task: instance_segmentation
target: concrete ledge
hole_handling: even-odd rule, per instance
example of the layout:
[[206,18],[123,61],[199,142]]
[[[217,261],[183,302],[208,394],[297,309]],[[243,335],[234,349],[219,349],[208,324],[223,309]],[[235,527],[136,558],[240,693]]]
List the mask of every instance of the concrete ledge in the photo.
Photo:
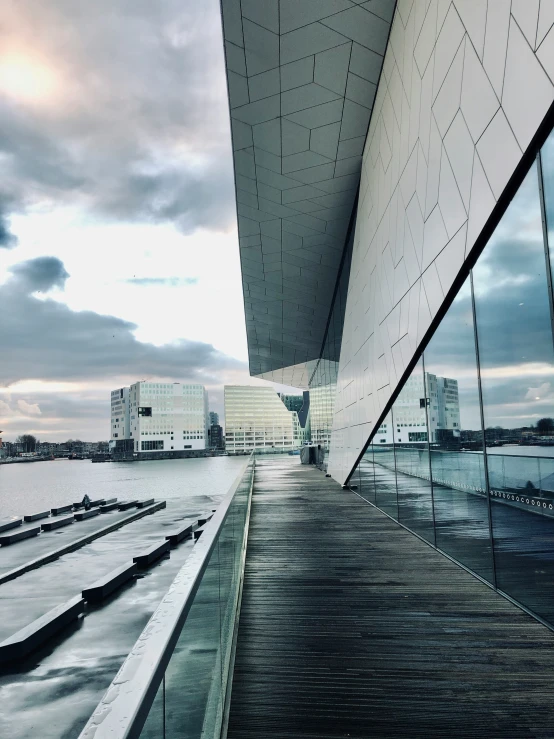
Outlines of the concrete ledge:
[[73,507],[73,504],[69,504],[67,505],[55,507],[51,509],[51,514],[52,516],[56,516],[60,514],[61,513],[65,513],[71,511]]
[[156,501],[153,497],[152,499],[143,500],[136,503],[136,507],[140,509],[152,504]]
[[18,517],[10,517],[12,518],[0,520],[0,532],[10,530],[19,526],[22,524],[22,518]]
[[0,536],[0,545],[4,546],[12,544],[18,541],[33,537],[39,534],[41,530],[41,526],[37,526],[39,527],[20,530],[13,533]]
[[90,505],[93,506],[98,506],[106,502],[104,498],[101,499],[98,499],[90,502]]
[[24,521],[27,522],[32,522],[36,520],[38,520],[49,517],[50,513],[49,509],[45,511],[33,514],[25,515],[24,517]]
[[202,526],[208,522],[213,516],[213,512],[208,514],[204,514],[200,517],[198,519],[198,526]]
[[97,509],[100,513],[104,513],[109,512],[118,508],[118,504],[117,502],[113,502],[111,503],[107,503],[102,505]]
[[100,508],[95,508],[87,511],[87,510],[75,513],[74,516],[75,520],[80,521],[88,519],[100,514]]
[[128,508],[136,507],[138,500],[132,500],[128,501],[122,501],[118,503],[118,508],[120,511],[124,511],[130,509]]
[[103,503],[99,504],[102,506],[115,503],[119,500],[118,499],[117,497],[113,497],[115,498],[105,499]]
[[0,643],[0,664],[24,658],[31,652],[39,647],[64,627],[79,616],[84,611],[84,599],[79,595],[56,607],[23,628],[7,639]]
[[106,575],[95,582],[94,584],[82,591],[82,596],[86,601],[93,602],[98,602],[102,601],[122,585],[133,577],[137,570],[137,565],[134,561],[113,570]]
[[204,531],[204,527],[198,527],[194,532],[194,539],[197,540],[198,540]]
[[170,550],[170,541],[166,539],[166,540],[154,544],[148,549],[141,554],[133,557],[133,561],[140,567],[147,567],[161,557]]
[[55,519],[42,524],[40,528],[44,531],[49,531],[66,526],[74,522],[73,516],[63,518]]
[[150,515],[166,507],[166,501],[160,501],[152,506],[143,510],[134,512],[127,517],[113,522],[108,525],[87,534],[72,542],[67,543],[60,547],[50,551],[42,555],[0,575],[0,584],[10,581],[29,571],[36,569],[47,563],[54,561],[65,554],[74,551],[91,542],[126,525],[147,515]]
[[188,538],[192,535],[192,529],[194,525],[190,524],[176,531],[172,532],[165,537],[170,543],[173,546],[177,545],[181,541]]

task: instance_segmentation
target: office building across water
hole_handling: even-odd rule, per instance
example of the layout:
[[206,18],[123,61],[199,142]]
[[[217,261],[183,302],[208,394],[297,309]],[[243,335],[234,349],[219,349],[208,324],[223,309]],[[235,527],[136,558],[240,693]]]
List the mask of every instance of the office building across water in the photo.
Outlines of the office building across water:
[[208,396],[204,386],[197,384],[189,384],[139,381],[127,388],[121,388],[111,392],[111,435],[110,448],[115,452],[140,454],[155,452],[171,452],[200,451],[208,448]]

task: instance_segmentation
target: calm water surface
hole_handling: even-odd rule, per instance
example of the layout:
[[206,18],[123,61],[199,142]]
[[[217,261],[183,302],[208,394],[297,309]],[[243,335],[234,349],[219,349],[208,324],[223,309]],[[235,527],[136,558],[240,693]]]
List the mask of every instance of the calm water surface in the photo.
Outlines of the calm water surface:
[[92,499],[106,497],[116,497],[120,500],[154,498],[167,500],[168,506],[173,502],[181,508],[187,499],[196,496],[222,496],[227,492],[244,461],[244,457],[217,457],[201,459],[184,459],[119,463],[93,463],[89,460],[62,460],[0,465],[0,518],[13,515],[22,515],[81,500],[86,493]]

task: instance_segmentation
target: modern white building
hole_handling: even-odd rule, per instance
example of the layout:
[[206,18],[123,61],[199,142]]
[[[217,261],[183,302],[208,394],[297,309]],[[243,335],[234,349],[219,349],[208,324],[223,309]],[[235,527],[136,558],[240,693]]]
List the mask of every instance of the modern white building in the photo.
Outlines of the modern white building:
[[382,424],[376,435],[376,444],[412,444],[429,442],[434,443],[442,440],[441,431],[451,432],[452,436],[459,437],[460,429],[460,411],[457,380],[442,377],[426,372],[425,376],[421,373],[414,374],[407,381],[398,396],[393,407],[392,421]]
[[288,410],[278,394],[270,387],[242,386],[225,386],[224,391],[225,419],[225,447],[229,454],[245,453],[255,449],[260,453],[278,451],[287,451],[300,447],[306,439],[306,432],[300,424],[297,412]]
[[192,451],[206,449],[208,445],[208,397],[204,386],[197,384],[188,384],[138,381],[128,388],[123,388],[112,392],[112,421],[111,448],[123,451],[131,451],[135,453]]
[[[116,446],[115,442],[130,439],[130,420],[129,397],[129,387],[124,387],[111,391],[111,430],[110,437],[113,443],[112,446]],[[118,446],[123,446],[119,443]]]

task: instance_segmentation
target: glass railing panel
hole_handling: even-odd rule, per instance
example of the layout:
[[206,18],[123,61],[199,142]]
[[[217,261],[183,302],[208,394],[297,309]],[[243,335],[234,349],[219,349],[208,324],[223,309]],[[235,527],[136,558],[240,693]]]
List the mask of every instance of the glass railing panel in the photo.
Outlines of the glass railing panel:
[[140,739],[160,739],[165,737],[165,707],[164,709],[165,698],[164,692],[165,686],[163,680],[159,687],[145,723],[140,735]]
[[239,477],[196,543],[190,556],[150,621],[81,735],[82,739],[125,739],[139,736],[143,739],[213,739],[220,736],[225,704],[243,568],[254,465],[252,456]]
[[165,739],[199,739],[203,737],[214,736],[215,728],[221,709],[221,675],[219,585],[220,573],[219,547],[215,547],[184,626],[165,672]]

